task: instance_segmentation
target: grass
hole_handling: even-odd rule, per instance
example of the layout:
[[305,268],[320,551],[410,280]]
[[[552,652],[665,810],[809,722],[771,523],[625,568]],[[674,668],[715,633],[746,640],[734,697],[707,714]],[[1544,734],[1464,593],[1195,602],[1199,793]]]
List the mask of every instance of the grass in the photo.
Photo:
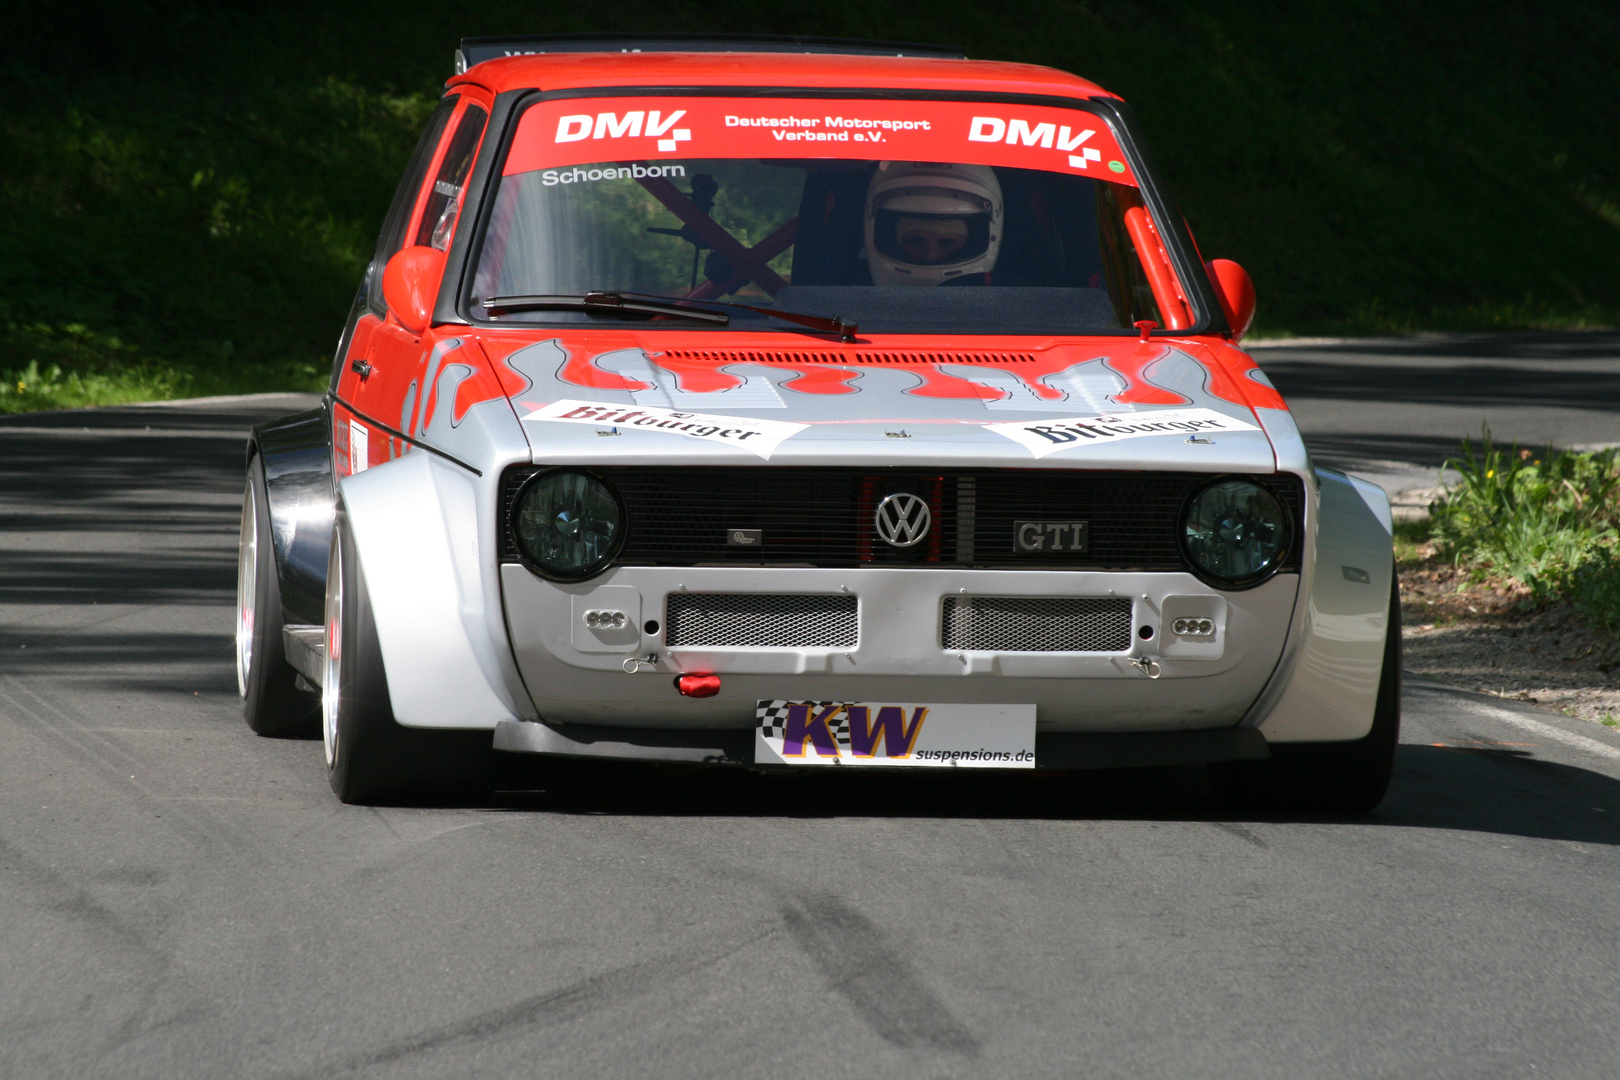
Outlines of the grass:
[[966,42],[974,56],[1047,64],[1086,75],[1131,100],[1206,255],[1236,258],[1252,272],[1261,298],[1255,333],[1267,336],[1620,325],[1620,7],[1590,0],[1533,9],[1499,0],[1400,6],[1311,0],[1281,9],[1222,0],[1027,0],[1017,8],[950,0],[922,6],[834,0],[813,6],[744,4],[733,0],[627,0],[609,7],[482,0],[451,6],[399,0],[322,4],[301,0],[250,9],[191,0],[89,0],[73,5],[10,4],[0,18],[4,40],[31,43],[0,58],[0,344],[1,409],[238,390],[318,386],[395,183],[463,34],[715,30]]
[[113,336],[98,333],[81,323],[56,327],[43,324],[5,326],[0,332],[0,356],[6,359],[0,370],[0,414],[112,405],[200,396],[283,390],[319,391],[326,385],[325,363],[274,363],[233,360],[228,349],[211,362],[150,354]]
[[55,327],[43,324],[6,326],[0,337],[0,355],[7,362],[0,369],[0,414],[110,405],[200,396],[282,390],[319,391],[328,377],[324,362],[284,363],[234,359],[227,348],[214,358],[156,356],[110,335],[99,334],[81,323]]
[[[1590,453],[1548,450],[1538,452],[1494,443],[1487,428],[1478,444],[1465,439],[1458,455],[1446,463],[1460,475],[1458,483],[1431,506],[1426,538],[1442,557],[1451,559],[1474,583],[1519,585],[1537,602],[1568,600],[1593,626],[1620,637],[1620,454],[1613,450]],[[1414,527],[1404,539],[1397,531],[1397,557],[1404,543],[1413,551],[1421,542]]]
[[1427,557],[1430,534],[1430,519],[1426,518],[1418,519],[1397,519],[1394,523],[1393,545],[1396,562],[1402,564],[1422,563]]

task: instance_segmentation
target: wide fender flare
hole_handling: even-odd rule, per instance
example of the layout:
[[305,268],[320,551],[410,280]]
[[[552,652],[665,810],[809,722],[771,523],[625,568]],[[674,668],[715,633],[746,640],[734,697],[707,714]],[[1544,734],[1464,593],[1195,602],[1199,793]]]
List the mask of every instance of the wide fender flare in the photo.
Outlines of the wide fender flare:
[[407,727],[493,729],[501,720],[530,719],[534,714],[511,657],[495,572],[497,554],[492,513],[481,510],[480,487],[486,479],[420,451],[343,479],[338,488],[373,610],[395,721]]
[[1389,625],[1393,564],[1393,524],[1387,494],[1373,483],[1330,469],[1317,468],[1316,520],[1312,544],[1308,545],[1306,593],[1302,606],[1303,630],[1250,719],[1272,743],[1358,740],[1371,730],[1382,671],[1386,633],[1401,631]]
[[330,419],[325,405],[313,410],[281,418],[255,428],[248,447],[249,464],[255,455],[260,457],[264,470],[271,534],[283,611],[288,623],[319,624],[323,618],[325,581],[335,501],[330,452]]

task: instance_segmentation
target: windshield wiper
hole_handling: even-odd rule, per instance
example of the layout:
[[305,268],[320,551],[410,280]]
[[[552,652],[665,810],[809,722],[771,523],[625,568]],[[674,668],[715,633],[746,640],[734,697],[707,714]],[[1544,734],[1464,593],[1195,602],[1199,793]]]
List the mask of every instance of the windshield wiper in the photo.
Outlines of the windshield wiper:
[[697,303],[736,308],[797,324],[816,331],[838,334],[843,343],[855,343],[858,325],[835,316],[827,317],[721,300],[697,299],[622,292],[593,291],[585,294],[496,297],[484,300],[481,305],[491,318],[516,312],[539,310],[576,310],[599,314],[624,313],[678,317],[724,325],[731,320],[725,313],[690,306]]
[[594,314],[632,314],[677,317],[724,325],[731,321],[727,314],[655,300],[644,300],[614,292],[591,292],[586,294],[532,295],[488,298],[482,301],[481,306],[492,319],[518,312],[541,310],[576,310]]
[[829,317],[795,312],[728,301],[702,299],[694,302],[720,305],[741,309],[794,323],[818,331],[838,334],[843,343],[855,344],[858,325],[852,322],[846,322],[836,315]]

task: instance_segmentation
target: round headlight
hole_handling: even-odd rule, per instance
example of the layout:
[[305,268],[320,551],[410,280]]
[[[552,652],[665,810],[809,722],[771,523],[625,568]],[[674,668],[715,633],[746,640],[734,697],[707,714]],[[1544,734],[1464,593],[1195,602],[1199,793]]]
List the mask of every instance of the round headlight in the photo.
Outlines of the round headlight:
[[1187,556],[1199,574],[1221,585],[1236,586],[1254,584],[1275,570],[1287,555],[1291,530],[1289,517],[1275,496],[1259,485],[1249,480],[1231,479],[1218,482],[1203,489],[1190,500],[1183,519],[1182,540]]
[[561,580],[579,580],[596,575],[610,563],[621,546],[625,531],[625,513],[616,492],[602,480],[585,472],[561,469],[536,475],[521,491],[513,508],[513,526],[519,548],[527,560],[545,576]]

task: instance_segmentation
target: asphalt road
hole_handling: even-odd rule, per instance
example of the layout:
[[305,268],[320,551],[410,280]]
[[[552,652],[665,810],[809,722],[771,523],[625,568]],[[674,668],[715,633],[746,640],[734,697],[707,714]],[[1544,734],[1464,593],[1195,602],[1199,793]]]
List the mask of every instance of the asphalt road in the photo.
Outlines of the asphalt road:
[[[42,1077],[1199,1077],[1611,1077],[1620,1058],[1620,737],[1603,728],[1420,681],[1410,682],[1395,788],[1375,816],[1357,820],[1228,817],[1215,807],[1199,769],[1096,774],[1082,779],[662,776],[617,769],[560,777],[520,771],[494,806],[344,808],[327,791],[317,742],[257,739],[240,721],[229,642],[244,425],[291,405],[253,401],[0,419],[0,1077]],[[1315,385],[1319,401],[1384,408],[1392,396],[1376,361],[1296,350],[1263,359],[1285,385]],[[1430,385],[1437,410],[1454,409],[1434,373],[1402,356]],[[1579,369],[1614,388],[1613,354]],[[1596,414],[1576,389],[1547,407]],[[1544,383],[1535,360],[1496,369]],[[1440,434],[1442,412],[1413,431]]]
[[1477,441],[1486,427],[1496,441],[1530,447],[1591,448],[1620,445],[1620,332],[1590,332],[1574,334],[1530,333],[1368,339],[1308,344],[1259,343],[1251,351],[1289,403],[1316,461],[1370,477],[1392,491],[1436,485],[1439,465],[1456,451],[1464,435]]

